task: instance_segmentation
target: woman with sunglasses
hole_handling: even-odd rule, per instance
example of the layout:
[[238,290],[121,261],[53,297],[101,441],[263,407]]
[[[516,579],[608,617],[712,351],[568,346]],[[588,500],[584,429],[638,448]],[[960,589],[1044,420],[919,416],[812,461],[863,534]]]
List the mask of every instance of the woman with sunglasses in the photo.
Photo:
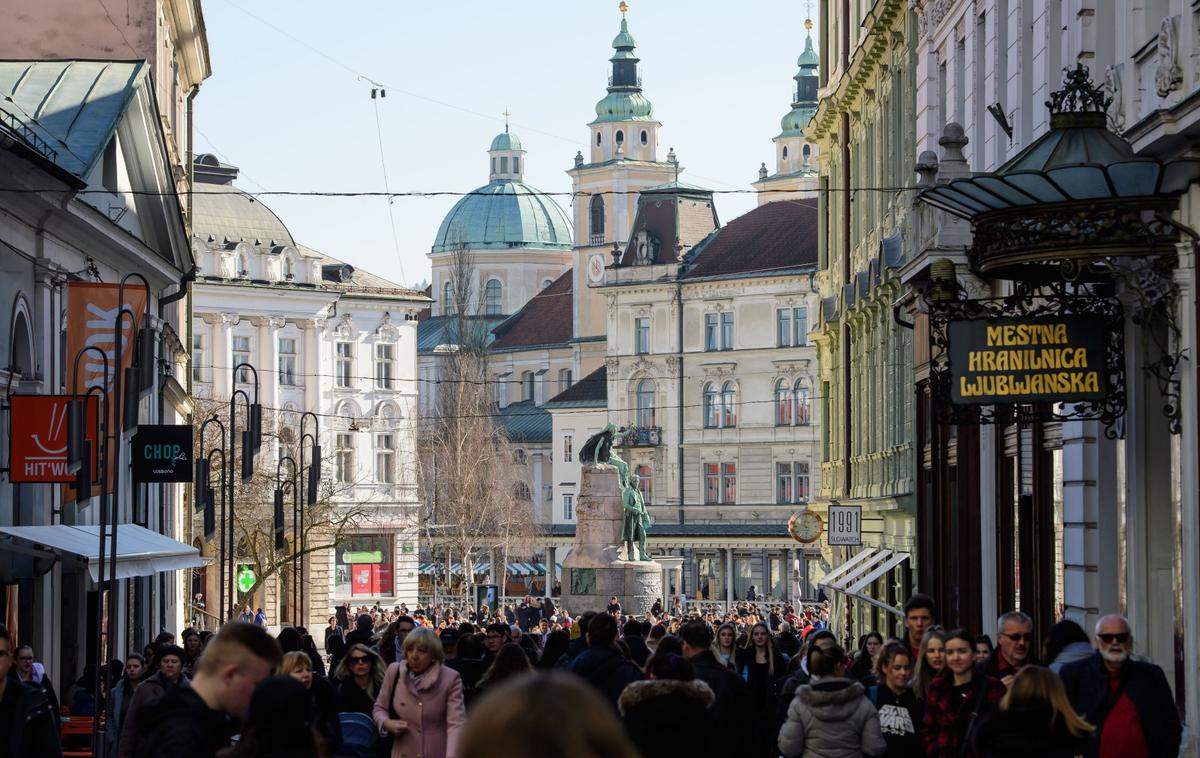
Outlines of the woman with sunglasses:
[[362,644],[355,644],[350,647],[334,672],[335,685],[337,689],[340,712],[358,712],[373,718],[374,703],[385,675],[386,667],[381,657],[373,650]]
[[1006,687],[1000,680],[985,674],[976,668],[974,657],[974,636],[964,629],[959,629],[947,634],[945,645],[946,669],[930,683],[926,698],[922,737],[927,758],[974,758],[970,745],[981,718],[997,709],[1006,692]]

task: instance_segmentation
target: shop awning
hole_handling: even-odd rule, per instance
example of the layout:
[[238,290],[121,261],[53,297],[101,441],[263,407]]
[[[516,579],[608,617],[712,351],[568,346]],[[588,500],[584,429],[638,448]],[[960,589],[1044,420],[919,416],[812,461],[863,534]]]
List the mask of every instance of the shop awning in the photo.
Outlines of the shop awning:
[[[159,572],[199,567],[206,564],[196,548],[135,524],[119,524],[117,535],[116,579],[153,575]],[[99,525],[66,525],[60,524],[39,526],[0,526],[0,532],[31,543],[78,556],[87,560],[89,572],[93,581],[99,581]],[[111,544],[106,538],[106,562]]]
[[900,611],[878,599],[867,596],[864,592],[872,583],[891,570],[909,559],[910,554],[896,551],[886,548],[866,548],[837,567],[818,582],[818,586],[858,599],[898,615]]

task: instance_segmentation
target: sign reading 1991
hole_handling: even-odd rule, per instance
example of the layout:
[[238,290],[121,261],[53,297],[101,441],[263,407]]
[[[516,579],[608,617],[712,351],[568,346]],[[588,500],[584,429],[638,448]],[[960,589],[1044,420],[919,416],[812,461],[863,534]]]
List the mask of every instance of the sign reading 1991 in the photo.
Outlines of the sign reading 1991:
[[832,546],[849,546],[854,547],[861,546],[862,536],[862,519],[861,506],[843,505],[829,505],[828,510],[828,524],[827,528],[828,544]]

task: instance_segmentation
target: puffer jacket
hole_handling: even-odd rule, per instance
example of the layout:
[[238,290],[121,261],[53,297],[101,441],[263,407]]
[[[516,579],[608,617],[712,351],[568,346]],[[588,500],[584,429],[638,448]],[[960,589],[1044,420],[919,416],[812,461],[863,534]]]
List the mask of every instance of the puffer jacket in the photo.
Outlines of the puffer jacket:
[[628,735],[643,756],[659,756],[673,754],[695,758],[713,754],[714,744],[712,719],[706,717],[715,697],[711,688],[701,680],[687,681],[660,679],[633,682],[626,686],[618,701],[618,708]]
[[865,696],[865,690],[861,684],[842,677],[828,677],[816,684],[800,686],[789,708],[787,720],[780,731],[778,746],[784,758],[858,758],[862,756],[882,756],[887,748],[880,728],[877,710]]

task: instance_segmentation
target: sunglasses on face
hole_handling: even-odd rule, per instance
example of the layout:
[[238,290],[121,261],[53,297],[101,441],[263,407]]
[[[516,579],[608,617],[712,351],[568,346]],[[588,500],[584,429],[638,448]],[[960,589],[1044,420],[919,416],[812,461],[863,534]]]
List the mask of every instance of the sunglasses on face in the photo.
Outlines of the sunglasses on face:
[[1032,633],[1013,633],[1001,635],[1007,637],[1014,642],[1022,641],[1026,642],[1030,642],[1034,639]]
[[369,662],[369,657],[352,657],[348,659],[352,665],[364,664]]
[[1109,644],[1116,642],[1123,644],[1127,643],[1130,638],[1130,634],[1128,632],[1124,633],[1101,633],[1097,635],[1102,642]]

